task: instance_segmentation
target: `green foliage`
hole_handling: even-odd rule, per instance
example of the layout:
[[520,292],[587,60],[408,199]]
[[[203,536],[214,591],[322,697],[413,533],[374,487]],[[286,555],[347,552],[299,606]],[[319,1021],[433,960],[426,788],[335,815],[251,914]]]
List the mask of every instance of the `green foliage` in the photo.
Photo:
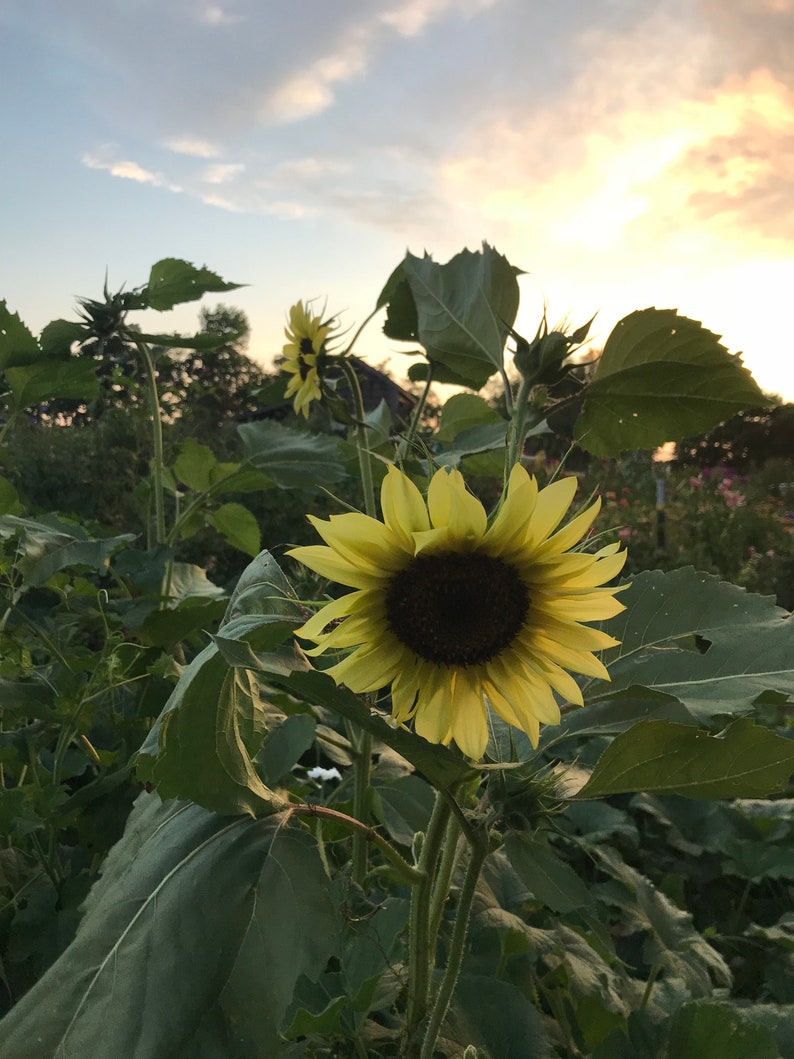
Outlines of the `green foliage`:
[[[762,534],[774,526],[770,560],[791,554],[786,465],[743,483],[735,476],[668,477],[668,550],[655,549],[654,480],[646,456],[591,465],[585,477],[603,484],[606,534],[629,530],[633,565],[623,613],[603,624],[622,644],[603,653],[612,683],[581,677],[585,709],[563,702],[560,726],[544,726],[539,747],[495,716],[483,763],[389,722],[387,693],[359,695],[336,683],[295,644],[295,630],[335,588],[276,560],[274,546],[305,541],[304,514],[373,509],[371,488],[395,461],[422,485],[435,466],[459,466],[492,509],[499,500],[506,465],[523,457],[543,478],[560,471],[526,443],[564,452],[550,430],[570,412],[583,448],[598,454],[643,448],[701,429],[760,400],[755,384],[710,332],[670,311],[635,312],[617,326],[592,377],[567,362],[589,329],[549,331],[544,318],[531,344],[515,333],[519,271],[487,245],[442,264],[408,254],[379,295],[388,338],[421,344],[432,378],[478,389],[496,375],[506,388],[501,401],[457,393],[418,432],[382,405],[364,408],[348,375],[332,377],[337,403],[304,422],[268,418],[284,387],[270,387],[242,353],[248,322],[234,309],[203,310],[199,335],[147,335],[127,321],[131,312],[165,309],[237,286],[176,258],[158,262],[144,286],[80,302],[80,321],[52,321],[37,340],[3,304],[0,310],[0,364],[8,384],[0,485],[0,919],[6,999],[0,1050],[12,1057],[70,1055],[357,1057],[672,1059],[677,1055],[781,1057],[791,1052],[794,963],[791,697],[792,625],[785,610],[724,580],[751,586]],[[694,558],[709,569],[648,569],[659,559]]]
[[585,391],[583,409],[576,425],[576,438],[587,451],[600,456],[617,456],[627,449],[652,448],[711,427],[739,411],[760,404],[763,395],[738,356],[730,356],[714,334],[702,328],[700,323],[678,315],[674,310],[648,309],[633,313],[619,322],[608,338],[593,377]]

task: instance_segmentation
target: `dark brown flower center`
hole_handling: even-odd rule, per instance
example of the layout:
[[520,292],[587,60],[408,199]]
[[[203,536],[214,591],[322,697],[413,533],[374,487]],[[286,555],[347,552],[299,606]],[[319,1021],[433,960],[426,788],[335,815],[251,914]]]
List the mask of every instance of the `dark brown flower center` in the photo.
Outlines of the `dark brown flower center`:
[[422,658],[435,664],[464,667],[488,662],[512,643],[526,618],[530,603],[528,591],[515,567],[498,558],[477,554],[450,554],[419,556],[390,579],[386,593],[386,616],[389,627],[401,642]]

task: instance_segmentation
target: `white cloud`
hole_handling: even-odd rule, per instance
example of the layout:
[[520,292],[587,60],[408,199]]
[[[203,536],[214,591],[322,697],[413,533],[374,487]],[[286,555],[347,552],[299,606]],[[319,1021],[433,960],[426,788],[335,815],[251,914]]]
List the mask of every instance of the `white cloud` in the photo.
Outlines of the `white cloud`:
[[165,146],[172,152],[193,157],[206,158],[210,158],[217,157],[220,153],[219,147],[205,140],[195,139],[188,137],[176,137],[166,141]]
[[109,149],[105,147],[94,153],[86,151],[81,160],[84,165],[89,168],[108,171],[112,176],[136,182],[164,188],[175,193],[181,193],[184,189],[178,184],[168,181],[162,174],[146,169],[134,161],[126,159],[114,159],[109,156]]
[[202,178],[204,182],[212,184],[220,184],[227,183],[232,180],[239,174],[245,171],[245,165],[228,163],[226,164],[216,164],[206,167],[203,171]]
[[241,21],[243,16],[231,13],[217,5],[208,5],[198,15],[200,21],[208,25],[214,26],[225,25],[232,25]]

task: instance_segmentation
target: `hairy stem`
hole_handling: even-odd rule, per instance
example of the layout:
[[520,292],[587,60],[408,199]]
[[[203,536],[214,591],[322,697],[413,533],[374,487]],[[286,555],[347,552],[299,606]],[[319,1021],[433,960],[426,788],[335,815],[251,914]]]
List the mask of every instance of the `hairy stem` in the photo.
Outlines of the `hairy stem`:
[[471,846],[471,853],[460,894],[459,903],[448,955],[447,964],[429,1019],[420,1054],[420,1059],[432,1059],[435,1046],[459,976],[463,957],[471,910],[481,869],[489,850],[487,833],[483,830],[477,832]]

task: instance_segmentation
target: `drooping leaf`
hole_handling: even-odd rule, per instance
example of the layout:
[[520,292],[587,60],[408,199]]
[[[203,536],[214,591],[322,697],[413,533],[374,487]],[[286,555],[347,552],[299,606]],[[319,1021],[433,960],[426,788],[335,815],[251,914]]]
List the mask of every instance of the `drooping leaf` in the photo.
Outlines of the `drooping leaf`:
[[492,406],[479,395],[464,393],[451,396],[444,404],[437,436],[441,442],[450,443],[463,431],[472,427],[497,424],[506,425],[501,417]]
[[[386,333],[391,337],[420,341],[432,365],[438,363],[440,370],[454,373],[455,380],[478,390],[502,366],[505,341],[518,309],[519,295],[516,270],[488,244],[483,244],[482,250],[476,253],[464,250],[442,266],[427,256],[420,258],[408,253],[399,269],[392,275],[378,303],[390,305]],[[395,301],[395,312],[391,311],[391,300]],[[414,312],[417,318],[414,336]]]
[[593,379],[584,393],[584,405],[575,427],[576,438],[587,451],[600,456],[618,456],[627,449],[647,449],[708,430],[742,410],[764,404],[764,396],[738,355],[730,355],[717,336],[695,321],[678,315],[676,311],[651,308],[634,312],[619,322],[608,338]]
[[29,365],[40,359],[42,355],[40,347],[34,336],[16,313],[11,313],[4,299],[0,303],[0,370],[5,370],[11,367]]
[[693,927],[691,915],[676,906],[642,874],[625,862],[615,850],[608,846],[598,846],[593,851],[598,858],[603,869],[619,883],[619,892],[612,898],[620,910],[622,931],[627,934],[639,931],[646,933],[642,956],[649,967],[658,964],[672,978],[683,978],[691,993],[696,996],[708,995],[712,989],[712,980],[721,985],[728,986],[732,980],[730,969],[720,953]]
[[260,532],[258,522],[250,510],[238,503],[226,503],[208,514],[208,521],[223,537],[227,543],[249,555],[254,557],[260,552]]
[[620,597],[627,610],[603,626],[622,643],[604,654],[612,682],[610,686],[599,685],[599,697],[611,697],[614,691],[640,685],[677,698],[696,719],[706,723],[716,716],[749,713],[760,694],[771,690],[787,696],[794,695],[794,621],[768,597],[753,595],[714,576],[687,568],[669,572],[654,571],[641,573]]
[[204,294],[211,292],[224,292],[240,288],[240,284],[226,282],[215,273],[203,267],[197,268],[188,262],[180,259],[166,258],[156,263],[151,269],[148,284],[140,294],[150,308],[160,311],[168,310],[179,304],[201,299]]
[[379,796],[380,808],[386,829],[394,841],[410,847],[417,831],[425,831],[434,803],[434,791],[421,777],[413,775],[400,777],[390,782],[377,784],[375,788]]
[[53,398],[63,398],[88,400],[98,392],[99,383],[96,372],[96,364],[92,359],[74,357],[68,360],[41,360],[26,366],[9,368],[5,374],[12,392],[14,406],[19,410]]
[[235,336],[228,334],[212,334],[204,332],[198,332],[192,335],[184,335],[176,333],[166,334],[151,334],[139,332],[135,332],[134,337],[137,341],[144,342],[159,349],[158,359],[163,353],[173,349],[188,349],[200,352],[211,352],[221,346],[233,341]]
[[261,420],[256,422],[241,424],[238,428],[246,456],[253,466],[263,472],[282,488],[316,488],[318,484],[328,485],[340,480],[344,473],[339,457],[337,440],[328,435],[313,435],[304,431],[294,430],[275,422]]
[[316,732],[316,720],[307,714],[295,714],[285,718],[283,723],[269,732],[265,743],[257,758],[258,763],[267,782],[274,786],[288,773],[299,760],[303,753],[313,745]]
[[174,607],[180,602],[188,598],[203,597],[218,599],[225,595],[224,590],[219,586],[210,581],[204,569],[194,564],[175,562],[172,567],[169,596],[170,606]]
[[664,721],[643,721],[618,736],[604,751],[586,785],[579,793],[580,798],[603,797],[610,794],[639,791],[670,793],[695,798],[745,798],[764,797],[783,790],[794,771],[794,742],[755,724],[747,717],[734,722],[723,732],[715,737],[696,727]]
[[312,838],[295,828],[283,826],[283,818],[266,821],[216,816],[195,805],[162,801],[152,794],[141,796],[124,835],[108,856],[102,877],[89,895],[85,917],[72,944],[2,1022],[3,1051],[20,1059],[39,1059],[44,1055],[78,1056],[203,1054],[208,1032],[202,1018],[211,1014],[227,1034],[231,1055],[277,1054],[279,1030],[299,976],[317,977],[334,947],[340,926],[327,894],[327,881]]

